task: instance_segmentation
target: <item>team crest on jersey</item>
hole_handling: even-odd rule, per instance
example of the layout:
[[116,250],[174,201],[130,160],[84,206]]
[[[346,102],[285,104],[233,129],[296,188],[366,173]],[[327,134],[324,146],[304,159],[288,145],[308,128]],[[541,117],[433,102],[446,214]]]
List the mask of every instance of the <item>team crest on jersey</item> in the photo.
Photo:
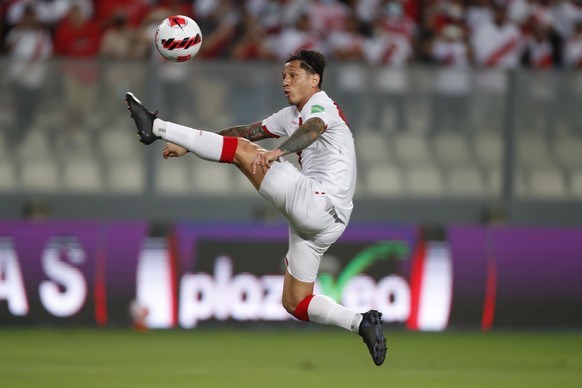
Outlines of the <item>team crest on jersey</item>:
[[311,108],[311,113],[320,113],[324,112],[325,108],[323,106],[319,105],[313,105]]

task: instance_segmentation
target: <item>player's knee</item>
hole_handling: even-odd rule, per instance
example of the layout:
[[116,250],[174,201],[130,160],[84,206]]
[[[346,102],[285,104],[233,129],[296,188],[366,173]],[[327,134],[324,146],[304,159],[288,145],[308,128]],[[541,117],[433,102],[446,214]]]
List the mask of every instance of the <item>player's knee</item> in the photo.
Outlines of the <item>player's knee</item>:
[[240,164],[249,164],[252,160],[256,154],[259,148],[257,145],[248,140],[243,138],[239,138],[234,160],[236,165],[237,161]]
[[254,155],[257,151],[258,146],[250,141],[246,139],[242,138],[239,138],[237,149],[237,153],[241,154],[242,155]]
[[282,302],[282,304],[284,308],[290,315],[294,315],[295,310],[299,302],[294,300],[295,299],[289,296],[283,295]]

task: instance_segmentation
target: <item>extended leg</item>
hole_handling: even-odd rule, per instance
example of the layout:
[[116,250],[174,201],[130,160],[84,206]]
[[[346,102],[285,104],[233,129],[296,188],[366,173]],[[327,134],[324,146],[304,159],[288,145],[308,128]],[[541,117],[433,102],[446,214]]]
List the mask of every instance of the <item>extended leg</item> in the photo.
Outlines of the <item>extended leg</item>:
[[140,141],[147,145],[157,140],[162,139],[185,148],[199,157],[206,160],[234,164],[246,175],[256,189],[258,190],[265,175],[263,171],[258,170],[253,174],[251,170],[251,163],[255,155],[262,148],[246,139],[223,136],[212,132],[199,130],[162,120],[157,117],[157,113],[150,112],[132,93],[126,93],[126,103],[137,128],[137,134]]

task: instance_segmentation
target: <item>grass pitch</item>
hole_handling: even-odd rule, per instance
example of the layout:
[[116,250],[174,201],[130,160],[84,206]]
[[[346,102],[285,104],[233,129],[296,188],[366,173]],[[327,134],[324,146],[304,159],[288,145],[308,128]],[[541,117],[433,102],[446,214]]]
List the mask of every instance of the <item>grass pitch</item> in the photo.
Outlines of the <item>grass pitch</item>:
[[387,330],[389,354],[383,367],[374,366],[365,346],[358,336],[337,329],[311,330],[176,330],[141,333],[128,330],[96,329],[4,329],[0,330],[0,387],[333,387],[582,387],[582,333],[542,332],[467,332],[417,333]]

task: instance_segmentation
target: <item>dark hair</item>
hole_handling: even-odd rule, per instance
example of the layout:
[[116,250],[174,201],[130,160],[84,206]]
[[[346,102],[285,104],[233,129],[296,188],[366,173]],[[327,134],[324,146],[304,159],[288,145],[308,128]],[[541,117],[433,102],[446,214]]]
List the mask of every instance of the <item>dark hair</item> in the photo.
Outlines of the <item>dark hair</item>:
[[320,75],[320,80],[318,86],[321,88],[323,81],[323,74],[326,63],[325,57],[320,52],[313,50],[303,49],[299,49],[285,61],[288,63],[296,60],[301,61],[300,67],[310,73]]

